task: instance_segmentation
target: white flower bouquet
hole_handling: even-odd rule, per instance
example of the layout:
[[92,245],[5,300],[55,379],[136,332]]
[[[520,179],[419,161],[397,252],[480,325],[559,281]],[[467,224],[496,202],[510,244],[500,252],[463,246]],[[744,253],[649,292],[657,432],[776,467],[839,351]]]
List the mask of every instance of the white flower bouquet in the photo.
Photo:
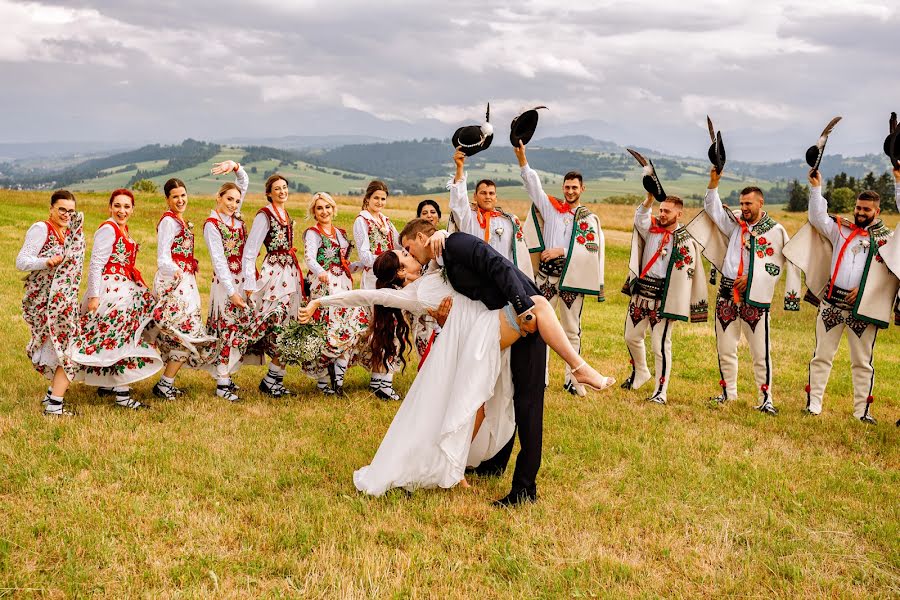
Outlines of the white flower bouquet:
[[278,334],[276,342],[281,354],[282,360],[288,364],[295,365],[317,361],[323,353],[327,346],[325,328],[322,323],[314,322],[303,324],[296,322],[291,322]]

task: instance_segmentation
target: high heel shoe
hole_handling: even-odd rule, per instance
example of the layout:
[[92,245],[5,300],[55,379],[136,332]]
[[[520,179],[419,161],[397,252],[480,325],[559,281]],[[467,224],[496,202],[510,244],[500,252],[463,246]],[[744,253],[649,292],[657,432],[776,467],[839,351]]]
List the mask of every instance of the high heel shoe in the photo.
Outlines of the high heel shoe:
[[595,391],[602,391],[610,387],[616,383],[615,378],[609,377],[604,377],[604,382],[601,387],[597,387],[585,382],[577,381],[577,377],[575,377],[576,372],[586,366],[588,366],[586,361],[582,361],[579,365],[572,369],[571,368],[571,373],[576,380],[578,384],[589,388]]

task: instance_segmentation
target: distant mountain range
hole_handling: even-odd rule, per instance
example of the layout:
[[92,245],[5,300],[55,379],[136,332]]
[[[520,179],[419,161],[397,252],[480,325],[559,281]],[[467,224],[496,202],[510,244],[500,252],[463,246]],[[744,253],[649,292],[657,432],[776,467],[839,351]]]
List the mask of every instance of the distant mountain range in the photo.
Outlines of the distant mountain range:
[[[207,163],[225,150],[267,169],[291,163],[300,168],[304,164],[322,172],[331,172],[343,180],[347,190],[333,189],[339,193],[359,188],[359,180],[369,177],[383,178],[409,193],[427,193],[441,188],[436,179],[446,177],[452,166],[449,140],[433,138],[403,141],[388,141],[372,136],[335,135],[331,136],[291,136],[272,138],[233,138],[216,143],[187,140],[177,145],[153,144],[122,152],[104,152],[103,144],[0,144],[0,153],[10,157],[0,163],[0,187],[44,188],[82,184],[82,188],[97,179],[97,190],[113,184],[109,174],[127,173],[128,177],[114,180],[119,184],[129,184],[139,178],[159,178]],[[573,169],[581,171],[589,179],[622,179],[636,176],[638,166],[619,144],[585,135],[565,135],[535,139],[529,145],[529,158],[544,172],[558,175]],[[778,163],[728,162],[727,173],[742,179],[753,179],[769,183],[804,178],[809,167],[800,159]],[[846,173],[858,179],[873,170],[877,175],[889,169],[885,156],[871,154],[858,157],[826,155],[821,169],[828,174]],[[651,157],[664,179],[675,180],[688,171],[701,175],[710,168],[705,159],[663,155],[651,149],[639,149]],[[469,159],[467,166],[470,170],[507,168],[516,162],[506,139],[498,136],[491,148]]]

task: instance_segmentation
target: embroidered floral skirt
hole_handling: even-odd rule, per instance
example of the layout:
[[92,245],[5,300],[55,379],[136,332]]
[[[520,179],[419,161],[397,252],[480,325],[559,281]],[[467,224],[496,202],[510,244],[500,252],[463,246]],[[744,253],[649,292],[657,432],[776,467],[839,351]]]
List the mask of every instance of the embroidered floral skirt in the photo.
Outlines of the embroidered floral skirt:
[[[368,367],[367,357],[372,353],[368,350],[370,333],[369,326],[371,317],[370,310],[365,308],[321,307],[313,318],[324,324],[326,333],[326,348],[317,362],[300,364],[302,372],[311,377],[317,379],[326,376],[329,365],[338,359],[344,359],[348,365],[359,364]],[[310,294],[313,299],[324,297],[329,294],[352,289],[352,280],[345,275],[337,277],[332,274],[330,283],[324,283],[315,278],[310,278]]]
[[200,294],[193,274],[185,273],[178,279],[157,274],[153,285],[159,299],[152,313],[158,335],[156,342],[163,360],[167,362],[172,360],[185,361],[192,367],[198,367],[210,361],[216,350],[217,340],[214,336],[208,335],[202,319]]
[[301,287],[301,274],[292,260],[282,264],[277,260],[270,261],[268,256],[262,265],[257,281],[257,290],[250,296],[261,317],[272,325],[261,341],[252,348],[252,352],[263,352],[273,358],[278,359],[279,355],[276,342],[276,338],[282,327],[297,318],[302,296]]
[[84,369],[76,377],[89,385],[108,387],[128,385],[151,376],[161,370],[164,366],[157,348],[145,339],[145,329],[151,320],[155,299],[148,288],[120,275],[104,275],[101,285],[98,309],[92,313],[86,311],[87,297],[83,303],[79,330],[66,353]]
[[[266,318],[251,301],[244,310],[232,304],[223,285],[214,277],[210,292],[210,308],[206,325],[207,334],[218,339],[216,350],[209,363],[203,365],[203,369],[218,377],[226,377],[235,372],[243,365],[261,365],[266,361],[258,349],[260,342],[276,327],[285,320],[286,308],[269,312]],[[242,289],[243,281],[242,276],[233,276],[238,290]]]

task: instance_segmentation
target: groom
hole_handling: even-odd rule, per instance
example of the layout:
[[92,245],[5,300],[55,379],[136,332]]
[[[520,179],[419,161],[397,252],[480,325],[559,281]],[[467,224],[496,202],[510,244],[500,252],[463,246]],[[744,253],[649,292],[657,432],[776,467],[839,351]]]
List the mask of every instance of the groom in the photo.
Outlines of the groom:
[[[449,282],[455,290],[473,300],[480,301],[492,310],[498,310],[510,303],[516,312],[521,330],[531,334],[520,339],[511,346],[510,364],[514,389],[515,420],[521,446],[512,480],[512,488],[508,495],[494,503],[498,506],[512,506],[536,500],[536,476],[541,463],[543,410],[547,354],[545,342],[536,333],[536,321],[530,317],[534,303],[530,296],[541,295],[535,284],[514,265],[481,239],[465,233],[455,233],[446,238],[442,254],[437,255],[431,239],[436,230],[431,223],[422,219],[414,219],[407,224],[400,235],[400,244],[424,266],[435,260],[443,264]],[[503,473],[510,458],[515,436],[495,456],[476,468],[476,473],[484,475],[498,475]]]

